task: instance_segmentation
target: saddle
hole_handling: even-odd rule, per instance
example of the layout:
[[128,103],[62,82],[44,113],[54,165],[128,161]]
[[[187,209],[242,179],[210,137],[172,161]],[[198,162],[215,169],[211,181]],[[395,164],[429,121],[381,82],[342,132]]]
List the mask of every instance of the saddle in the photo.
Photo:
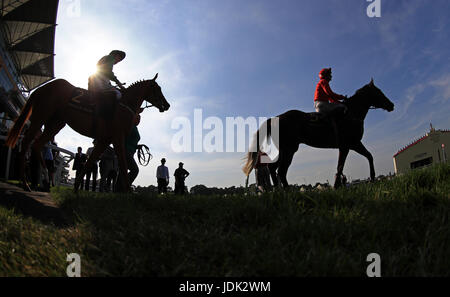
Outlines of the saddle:
[[81,111],[89,113],[94,113],[96,105],[96,103],[92,95],[92,92],[90,92],[84,89],[78,88],[76,88],[73,92],[70,100],[69,101],[69,105],[70,107],[78,110]]
[[111,92],[94,92],[90,91],[80,88],[76,88],[73,92],[72,97],[69,102],[70,107],[83,112],[92,114],[92,115],[101,117],[101,118],[109,120],[112,119],[116,106],[116,97],[115,93]]

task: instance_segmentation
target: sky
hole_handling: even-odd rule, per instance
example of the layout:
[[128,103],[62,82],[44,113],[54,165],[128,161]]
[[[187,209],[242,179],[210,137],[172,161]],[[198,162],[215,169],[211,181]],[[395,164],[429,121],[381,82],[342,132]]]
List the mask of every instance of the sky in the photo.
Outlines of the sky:
[[[149,146],[154,157],[149,166],[140,168],[140,173],[134,184],[142,186],[156,185],[156,169],[161,158],[166,157],[171,176],[181,160],[191,175],[186,181],[188,188],[198,184],[221,187],[245,185],[245,177],[241,170],[245,152],[175,152],[171,141],[179,130],[174,123],[181,117],[189,119],[194,126],[194,110],[201,109],[203,118],[216,117],[225,123],[226,117],[273,117],[292,109],[313,112],[313,99],[319,71],[325,67],[333,67],[332,89],[337,93],[351,96],[373,78],[375,83],[395,105],[395,111],[371,110],[366,118],[363,142],[373,155],[377,174],[393,174],[393,155],[400,149],[429,131],[431,122],[436,129],[450,129],[450,57],[449,22],[450,0],[381,0],[381,17],[369,18],[366,9],[371,3],[365,0],[281,0],[277,1],[255,0],[131,0],[127,1],[87,0],[61,0],[58,13],[55,49],[55,76],[66,80],[79,87],[87,88],[88,77],[95,72],[97,60],[117,48],[127,53],[125,60],[115,66],[114,71],[118,79],[129,84],[142,79],[151,79],[159,72],[158,82],[171,107],[169,111],[160,114],[156,109],[147,109],[138,128],[141,135],[141,142]],[[314,184],[318,182],[332,182],[336,171],[338,151],[318,149],[301,145],[288,172],[288,181],[292,184]],[[55,137],[58,145],[74,152],[79,145],[85,150],[92,145],[92,139],[83,137],[67,126]],[[350,152],[344,172],[350,180],[369,178],[368,160],[354,152]],[[212,130],[204,129],[200,133],[192,131],[192,139],[204,137]],[[255,182],[253,173],[249,182]]]

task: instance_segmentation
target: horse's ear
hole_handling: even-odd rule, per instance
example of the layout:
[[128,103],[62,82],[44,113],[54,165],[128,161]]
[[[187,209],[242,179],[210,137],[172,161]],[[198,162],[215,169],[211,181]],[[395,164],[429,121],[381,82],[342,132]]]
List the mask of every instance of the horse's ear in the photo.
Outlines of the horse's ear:
[[153,81],[157,81],[156,80],[158,77],[158,73],[157,73],[153,80]]

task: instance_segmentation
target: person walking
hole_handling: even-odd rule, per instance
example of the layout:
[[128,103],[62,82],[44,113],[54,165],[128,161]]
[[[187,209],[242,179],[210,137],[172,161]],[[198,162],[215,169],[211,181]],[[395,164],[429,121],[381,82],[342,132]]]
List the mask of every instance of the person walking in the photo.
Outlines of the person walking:
[[167,167],[165,166],[166,160],[164,157],[161,161],[161,165],[157,168],[157,174],[158,192],[159,194],[166,193],[167,193],[167,187],[169,183],[169,171]]
[[185,180],[190,174],[188,171],[183,168],[184,165],[181,161],[179,164],[179,168],[176,169],[174,174],[175,178],[175,194],[179,194],[183,195],[185,192]]

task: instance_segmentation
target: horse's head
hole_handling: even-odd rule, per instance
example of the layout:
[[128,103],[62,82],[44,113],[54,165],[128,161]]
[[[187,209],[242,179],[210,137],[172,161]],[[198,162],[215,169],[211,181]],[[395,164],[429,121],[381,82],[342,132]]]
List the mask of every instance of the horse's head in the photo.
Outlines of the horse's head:
[[359,92],[366,98],[367,102],[370,106],[368,107],[381,108],[388,111],[388,112],[392,112],[394,109],[394,105],[384,94],[379,88],[375,86],[374,81],[372,78],[371,82],[358,91]]
[[156,74],[155,78],[151,80],[147,81],[148,82],[148,86],[145,91],[144,100],[148,102],[157,108],[158,108],[160,112],[163,112],[169,110],[170,106],[170,105],[165,98],[162,92],[161,87],[157,84],[156,79],[158,78],[158,74]]

